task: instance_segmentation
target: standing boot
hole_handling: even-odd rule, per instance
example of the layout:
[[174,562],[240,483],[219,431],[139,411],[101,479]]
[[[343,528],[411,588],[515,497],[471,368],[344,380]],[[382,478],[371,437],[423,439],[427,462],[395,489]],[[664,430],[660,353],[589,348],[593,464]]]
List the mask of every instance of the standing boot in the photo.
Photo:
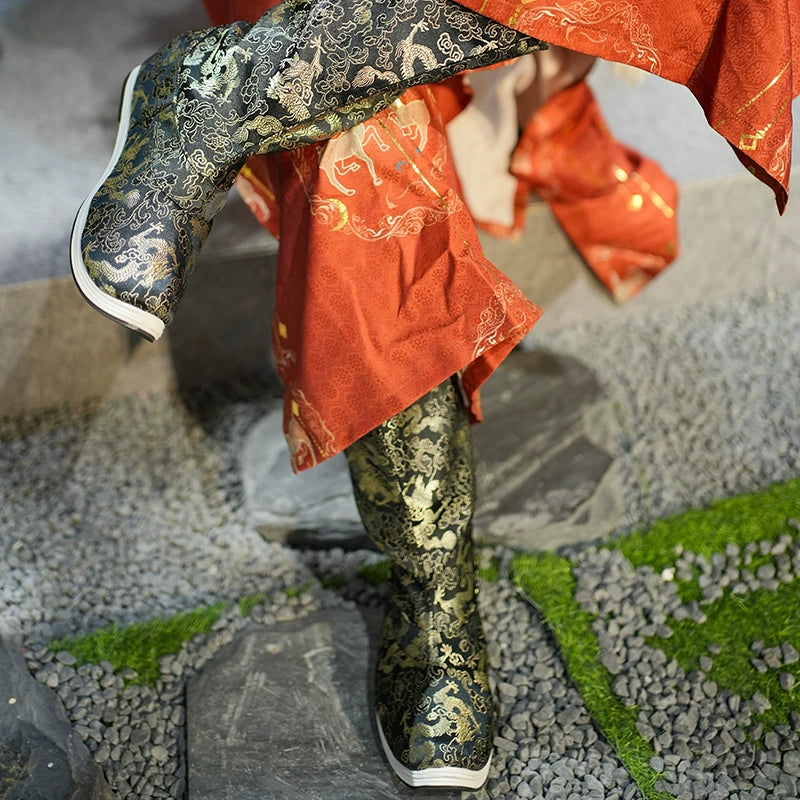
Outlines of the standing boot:
[[248,156],[291,148],[323,140],[368,118],[412,85],[440,80],[463,70],[512,58],[543,45],[447,0],[284,0],[253,24],[243,22],[190,33],[174,40],[130,73],[124,88],[117,139],[107,170],[78,212],[71,239],[71,262],[76,283],[88,302],[106,315],[154,340],[171,320],[196,257],[239,169]]
[[475,499],[474,466],[471,432],[456,382],[448,381],[346,449],[357,505],[370,538],[391,559],[390,586],[376,665],[376,704],[380,740],[391,767],[408,785],[480,788],[488,775],[493,743],[493,704],[489,683],[486,645],[477,603],[477,581],[471,525]]

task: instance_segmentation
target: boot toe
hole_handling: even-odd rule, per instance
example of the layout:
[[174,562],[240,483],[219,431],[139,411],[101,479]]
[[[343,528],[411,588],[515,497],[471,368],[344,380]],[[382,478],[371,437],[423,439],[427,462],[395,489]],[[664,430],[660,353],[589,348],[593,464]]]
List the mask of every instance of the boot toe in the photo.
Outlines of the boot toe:
[[112,196],[101,189],[87,200],[84,211],[78,215],[73,232],[71,253],[72,271],[79,289],[90,304],[112,319],[139,332],[151,341],[157,339],[171,320],[184,291],[186,279],[210,224],[185,214],[157,189],[142,190],[138,187],[122,195]]
[[390,766],[403,781],[412,786],[438,786],[480,788],[487,778],[491,760],[493,733],[493,704],[486,674],[468,670],[431,667],[425,670],[397,670],[380,678],[377,685],[377,713],[380,741]]
[[157,339],[171,320],[183,294],[186,278],[210,229],[210,221],[178,205],[170,196],[163,183],[169,176],[160,175],[160,180],[155,179],[154,153],[164,149],[163,120],[160,127],[153,122],[159,111],[158,104],[151,105],[142,86],[153,69],[146,64],[131,71],[123,88],[117,136],[111,157],[101,178],[78,210],[71,235],[70,256],[73,275],[78,288],[88,302],[107,317],[138,332],[151,341]]

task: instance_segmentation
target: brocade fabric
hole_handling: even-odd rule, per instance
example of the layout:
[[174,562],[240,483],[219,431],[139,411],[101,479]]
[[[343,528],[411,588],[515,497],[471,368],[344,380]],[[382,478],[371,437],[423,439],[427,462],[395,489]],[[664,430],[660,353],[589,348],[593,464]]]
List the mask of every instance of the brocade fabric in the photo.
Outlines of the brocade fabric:
[[[392,107],[329,142],[289,153],[249,161],[236,183],[258,218],[281,239],[273,343],[285,389],[285,427],[294,469],[305,469],[340,451],[453,374],[459,372],[473,422],[481,418],[478,388],[535,322],[541,311],[483,257],[471,216],[458,191],[459,182],[447,146],[441,96],[437,104],[428,86],[407,91]],[[672,0],[560,0],[467,0],[463,4],[496,21],[562,47],[638,67],[688,86],[702,105],[711,125],[734,146],[742,161],[774,190],[780,210],[787,200],[791,147],[791,100],[800,90],[800,71],[793,66],[792,55],[798,48],[798,7],[787,0]],[[260,16],[269,0],[203,0],[214,23]]]
[[455,767],[477,773],[487,770],[492,751],[494,710],[488,672],[488,654],[477,602],[478,586],[472,528],[475,499],[474,454],[470,428],[455,382],[448,380],[353,444],[346,451],[356,501],[369,537],[391,560],[390,587],[376,661],[375,703],[383,735],[394,756],[405,766],[413,770]]
[[[800,94],[800,6],[797,0],[459,0],[464,5],[493,20],[554,45],[615,62],[629,64],[688,87],[702,106],[710,126],[729,141],[746,167],[774,190],[779,210],[783,210],[787,201],[791,161],[792,99]],[[254,17],[269,0],[203,0],[214,22]]]
[[126,81],[118,137],[111,164],[95,190],[78,212],[71,247],[73,270],[80,288],[97,309],[122,322],[153,338],[172,317],[198,253],[234,179],[247,158],[256,154],[282,151],[325,140],[384,109],[405,89],[539,49],[544,45],[448,0],[358,0],[349,4],[331,0],[284,0],[269,9],[254,22],[243,21],[180,35],[136,68]]

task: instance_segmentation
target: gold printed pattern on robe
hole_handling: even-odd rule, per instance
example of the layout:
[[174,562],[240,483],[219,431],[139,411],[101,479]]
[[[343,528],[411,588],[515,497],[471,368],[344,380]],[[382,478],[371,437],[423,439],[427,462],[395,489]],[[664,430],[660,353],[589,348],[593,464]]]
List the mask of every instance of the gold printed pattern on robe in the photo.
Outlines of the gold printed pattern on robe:
[[521,296],[520,290],[513,284],[507,283],[503,284],[499,283],[494,287],[494,296],[492,304],[481,313],[475,340],[475,348],[473,352],[473,360],[478,358],[485,352],[496,345],[505,338],[516,339],[515,332],[518,328],[526,330],[529,328],[527,317],[523,317],[518,325],[504,331],[510,299]]
[[295,387],[290,392],[290,405],[291,415],[288,423],[286,436],[293,468],[298,470],[302,464],[306,468],[338,453],[334,437],[319,412],[307,398],[303,392]]
[[[758,129],[747,123],[743,115],[755,106],[762,107],[764,99],[769,95],[774,96],[774,90],[790,79],[792,62],[791,57],[774,77],[753,96],[737,108],[733,116],[724,118],[714,125],[714,130],[721,132],[732,127],[738,136],[738,148],[746,153],[753,153],[758,150],[759,143],[766,140],[768,135],[776,129],[776,124],[792,106],[788,95],[777,109],[774,105],[769,106],[771,118]],[[768,165],[770,173],[781,180],[789,174],[791,126],[784,128],[783,141],[773,148],[774,154],[772,162]]]
[[[536,21],[541,20],[555,21],[560,27],[565,28],[567,41],[585,38],[595,42],[602,41],[613,42],[613,50],[622,57],[618,60],[634,64],[657,75],[661,75],[661,60],[655,48],[650,28],[644,20],[637,4],[620,0],[572,2],[544,4],[530,0],[521,0],[509,22],[509,26],[517,26],[521,18],[525,17],[525,25],[536,30]],[[581,50],[579,43],[575,41],[575,49]]]
[[286,438],[292,465],[295,470],[312,466],[336,454],[339,450],[334,436],[326,424],[324,418],[302,390],[297,387],[290,378],[291,371],[297,360],[297,354],[287,345],[288,331],[287,326],[276,318],[273,322],[273,350],[278,371],[285,385],[289,400],[288,405],[288,418],[286,426]]
[[[464,207],[463,202],[452,186],[446,167],[448,156],[445,137],[432,123],[428,106],[422,96],[413,97],[413,90],[371,119],[356,126],[325,143],[317,161],[304,152],[297,152],[293,161],[293,169],[306,190],[313,215],[326,227],[368,241],[418,235],[425,226],[439,224]],[[371,189],[377,189],[367,202],[357,202]],[[356,198],[357,186],[361,187],[361,194]]]

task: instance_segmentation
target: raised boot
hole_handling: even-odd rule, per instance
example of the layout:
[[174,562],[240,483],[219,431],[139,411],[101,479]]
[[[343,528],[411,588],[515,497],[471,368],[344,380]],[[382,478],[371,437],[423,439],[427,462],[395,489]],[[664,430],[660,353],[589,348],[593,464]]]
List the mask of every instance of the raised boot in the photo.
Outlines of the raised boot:
[[131,72],[124,86],[117,139],[106,171],[78,211],[71,238],[71,268],[80,291],[98,311],[154,340],[172,318],[199,251],[239,169],[250,155],[288,149],[323,140],[360,122],[386,106],[409,86],[440,80],[462,70],[506,60],[543,45],[447,0],[284,0],[255,23],[235,23],[180,36]]
[[376,709],[380,740],[390,766],[408,785],[479,788],[488,776],[492,751],[494,710],[489,683],[486,645],[477,602],[477,581],[471,523],[474,507],[474,461],[470,430],[458,388],[448,380],[405,411],[375,429],[346,450],[356,500],[369,536],[390,559],[390,585],[377,659],[375,682]]

